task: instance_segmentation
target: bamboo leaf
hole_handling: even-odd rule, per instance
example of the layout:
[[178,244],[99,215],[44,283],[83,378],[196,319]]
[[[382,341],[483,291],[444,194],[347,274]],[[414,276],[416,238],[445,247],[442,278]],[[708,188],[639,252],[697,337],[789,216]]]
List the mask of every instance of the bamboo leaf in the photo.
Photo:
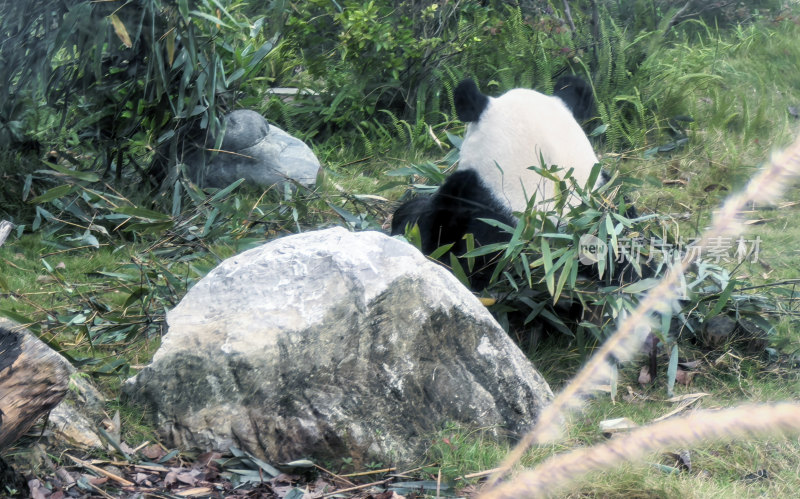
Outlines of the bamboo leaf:
[[[414,223],[416,224],[411,225],[407,225],[405,228],[404,235],[407,241],[418,249],[422,249],[422,244],[421,235],[418,224]],[[448,250],[445,250],[439,256],[444,253]],[[439,250],[437,249],[434,253],[435,253]]]
[[450,253],[450,257],[451,271],[465,287],[470,288],[470,283],[466,273],[460,263],[457,257],[452,253]]
[[200,11],[195,10],[191,10],[190,12],[192,16],[198,17],[209,21],[218,26],[223,26],[229,29],[232,27],[230,26],[217,17]]
[[245,178],[240,178],[221,190],[216,193],[210,198],[209,203],[213,203],[228,195],[231,192],[244,182]]
[[243,68],[239,68],[231,74],[226,80],[226,86],[228,86],[240,78],[245,74],[245,70]]
[[546,308],[544,308],[540,311],[540,315],[545,318],[557,329],[562,333],[570,337],[574,337],[573,332],[565,325],[561,319],[556,316]]
[[166,39],[167,61],[169,66],[172,67],[174,62],[175,57],[175,43],[177,35],[177,31],[173,27],[167,35]]
[[188,20],[189,19],[189,15],[188,0],[178,0],[178,3],[179,11],[184,20]]
[[632,294],[640,293],[647,290],[652,288],[659,284],[660,279],[656,278],[646,278],[628,285],[620,289],[622,292]]
[[119,18],[116,14],[111,14],[109,17],[112,24],[115,32],[117,36],[125,46],[125,47],[130,48],[132,47],[132,43],[130,37],[124,24]]
[[[98,175],[94,173],[88,172],[84,172],[72,170],[63,166],[56,164],[52,164],[48,163],[48,166],[53,170],[62,174],[70,176],[79,180],[83,180],[89,182],[98,182],[100,179]],[[44,171],[44,173],[52,174],[52,172]]]
[[706,316],[707,319],[712,317],[718,315],[726,305],[737,282],[735,279],[731,279],[727,284],[724,290],[723,290],[713,308]]
[[617,233],[615,229],[613,219],[611,214],[607,214],[605,221],[606,228],[607,232],[611,239],[610,244],[611,249],[613,249],[613,256],[618,258],[619,254],[619,249],[617,237]]
[[512,234],[515,232],[515,228],[509,225],[503,223],[494,219],[479,218],[480,221],[488,224],[488,225],[496,227],[502,229],[507,232]]
[[71,185],[66,184],[59,186],[50,189],[41,195],[34,198],[30,201],[31,203],[38,204],[44,203],[62,197],[71,193],[75,190],[75,187]]
[[[560,274],[558,282],[555,290],[554,299],[554,304],[558,301],[564,286],[567,280],[573,272],[571,272],[576,258],[575,250],[573,248],[570,252],[565,254],[566,259],[564,262],[563,268]],[[574,283],[570,286],[573,287]]]
[[124,303],[123,308],[127,308],[136,303],[140,301],[142,297],[147,295],[148,289],[142,287],[138,287],[133,289]]
[[171,219],[170,215],[134,206],[120,206],[113,209],[113,212],[144,220],[161,221],[167,221]]
[[504,255],[504,258],[508,258],[512,253],[516,249],[522,244],[521,241],[522,234],[524,227],[524,223],[519,223],[515,229],[512,234],[511,240],[509,242]]
[[478,247],[465,253],[461,256],[468,257],[474,257],[483,256],[507,249],[508,243],[502,242],[500,243],[494,243]]
[[222,12],[227,17],[235,24],[237,24],[236,20],[225,8],[218,0],[211,0],[217,7],[220,10],[217,12]]
[[250,60],[247,64],[247,68],[248,72],[255,68],[274,47],[274,44],[268,41],[267,41],[254,53]]
[[[473,233],[468,233],[463,236],[463,238],[465,241],[467,252],[469,252],[475,249],[475,242]],[[466,257],[467,265],[469,272],[472,273],[474,269],[475,259],[474,257]]]
[[542,260],[544,265],[546,285],[549,292],[553,297],[555,290],[555,286],[553,274],[553,263],[549,244],[546,239],[542,239],[541,245],[542,251]]
[[673,391],[676,380],[677,375],[678,361],[678,346],[676,342],[672,347],[670,355],[668,368],[667,375],[667,392],[669,397],[674,396]]
[[522,268],[525,274],[526,280],[528,287],[533,287],[530,263],[529,262],[526,254],[522,252],[521,257]]
[[[451,249],[454,243],[451,243],[440,246],[428,256],[432,259],[437,260]],[[414,224],[414,228],[418,230],[418,226]]]

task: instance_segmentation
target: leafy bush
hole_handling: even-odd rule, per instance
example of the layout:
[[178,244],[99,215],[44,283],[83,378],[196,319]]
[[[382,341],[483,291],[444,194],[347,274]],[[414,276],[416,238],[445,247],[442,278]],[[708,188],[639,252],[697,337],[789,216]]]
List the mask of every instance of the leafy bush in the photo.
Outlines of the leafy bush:
[[[264,32],[269,11],[253,21],[243,15],[244,1],[215,2],[179,0],[140,0],[123,4],[73,0],[66,2],[38,2],[32,5],[4,1],[0,17],[0,33],[16,42],[2,44],[3,82],[0,98],[7,110],[17,109],[21,101],[44,107],[49,116],[59,113],[56,129],[65,131],[48,137],[60,151],[89,152],[96,157],[90,168],[113,174],[118,185],[123,177],[140,177],[144,182],[160,181],[171,174],[172,186],[185,148],[204,143],[210,137],[222,138],[220,112],[229,107],[249,76],[263,71],[265,60],[276,44],[276,35]],[[15,137],[32,129],[35,137],[39,132],[28,119],[23,121],[8,113],[0,118],[0,129]],[[54,124],[52,119],[42,123],[47,128]]]
[[[743,239],[723,248],[700,248],[692,246],[693,240],[685,241],[671,231],[678,226],[670,217],[652,214],[639,216],[630,211],[625,193],[640,187],[640,181],[616,176],[597,190],[590,189],[599,173],[598,165],[586,185],[578,185],[569,173],[554,167],[536,170],[559,184],[562,193],[571,192],[582,200],[580,204],[570,207],[564,194],[557,194],[553,207],[545,210],[530,207],[520,215],[517,227],[497,226],[509,233],[509,241],[479,247],[458,256],[449,260],[451,271],[468,287],[468,276],[474,271],[477,257],[496,254],[490,284],[482,294],[493,299],[490,311],[523,348],[531,352],[545,333],[564,334],[584,346],[604,339],[616,330],[618,321],[637,306],[641,294],[658,284],[660,278],[689,251],[701,257],[681,280],[680,307],[662,314],[660,327],[654,330],[662,344],[672,348],[680,337],[684,340],[699,340],[703,334],[700,324],[717,315],[730,315],[737,320],[748,319],[765,333],[774,329],[763,315],[776,311],[770,300],[758,295],[734,293],[734,289],[746,286],[746,282],[732,279],[728,271],[717,262],[723,259],[750,259],[757,243]],[[438,170],[429,166],[415,166],[414,173],[428,179],[430,184],[440,183],[444,178]],[[413,228],[405,236],[412,242],[419,239]],[[590,254],[588,244],[599,246],[604,251]],[[432,257],[443,254],[449,247],[441,247]],[[677,359],[677,348],[671,356]]]

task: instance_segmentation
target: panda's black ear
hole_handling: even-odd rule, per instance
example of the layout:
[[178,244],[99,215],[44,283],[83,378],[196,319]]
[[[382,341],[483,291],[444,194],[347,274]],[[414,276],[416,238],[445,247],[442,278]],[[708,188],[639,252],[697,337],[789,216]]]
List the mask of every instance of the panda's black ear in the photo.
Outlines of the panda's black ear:
[[581,123],[596,115],[596,110],[594,97],[592,89],[589,83],[580,77],[573,75],[564,75],[558,79],[554,87],[553,95],[561,99],[571,111],[577,122]]
[[463,122],[475,122],[479,120],[481,115],[487,106],[489,101],[488,97],[480,92],[475,82],[471,79],[464,79],[459,84],[454,91],[454,104],[458,119]]

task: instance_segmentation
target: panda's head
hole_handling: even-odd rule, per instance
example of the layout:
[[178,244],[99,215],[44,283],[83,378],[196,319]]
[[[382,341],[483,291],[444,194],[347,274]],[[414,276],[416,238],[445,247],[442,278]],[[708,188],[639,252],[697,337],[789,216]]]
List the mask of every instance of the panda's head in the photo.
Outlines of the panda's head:
[[[494,195],[513,211],[523,211],[527,205],[527,200],[535,196],[538,207],[547,208],[554,196],[554,183],[538,174],[531,166],[560,166],[562,174],[572,168],[572,176],[581,186],[587,181],[594,166],[598,161],[590,142],[568,106],[562,98],[545,95],[530,89],[513,89],[498,97],[489,97],[481,93],[473,81],[468,79],[461,82],[454,91],[454,103],[458,117],[468,125],[460,153],[459,170],[474,170]],[[572,98],[574,109],[586,112],[586,85],[580,86],[573,80],[572,85],[562,88],[562,97]]]

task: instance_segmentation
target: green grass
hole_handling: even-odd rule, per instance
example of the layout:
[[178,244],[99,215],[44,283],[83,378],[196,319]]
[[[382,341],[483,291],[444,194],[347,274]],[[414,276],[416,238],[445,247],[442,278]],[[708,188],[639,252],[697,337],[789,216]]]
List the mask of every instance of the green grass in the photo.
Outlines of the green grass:
[[[9,295],[2,308],[24,315],[56,314],[64,311],[88,293],[99,294],[113,299],[115,290],[104,285],[103,280],[91,275],[96,272],[115,268],[122,262],[130,259],[135,252],[132,246],[124,246],[117,250],[107,245],[97,249],[78,249],[63,251],[48,247],[39,235],[25,235],[19,239],[11,238],[0,250],[0,260],[3,264],[3,277],[10,290],[25,290]],[[45,265],[50,266],[53,270],[49,271]]]
[[[120,323],[134,323],[147,321],[140,303],[126,303],[140,283],[112,278],[102,273],[129,273],[135,277],[134,264],[147,266],[149,245],[120,243],[116,246],[105,244],[98,248],[54,249],[37,235],[25,235],[19,239],[11,238],[0,249],[0,263],[2,267],[3,299],[0,303],[0,313],[38,330],[40,337],[74,359],[94,358],[90,365],[97,367],[122,355],[131,364],[146,364],[158,345],[160,336],[148,334],[127,339],[101,336],[89,337],[93,332],[85,326],[100,320],[106,315],[115,314]],[[175,275],[185,277],[189,283],[211,269],[217,261],[208,254],[204,260],[173,264],[170,268]],[[215,250],[224,257],[234,253],[233,249],[222,246]]]
[[[659,109],[659,134],[651,134],[651,143],[641,145],[641,149],[624,155],[618,167],[640,178],[650,177],[659,181],[683,181],[686,185],[671,184],[642,194],[640,203],[663,212],[683,212],[690,208],[716,205],[716,200],[743,184],[771,152],[786,145],[794,138],[800,122],[789,114],[788,107],[800,105],[800,88],[796,75],[797,62],[800,58],[800,45],[795,42],[800,36],[800,26],[791,18],[777,23],[764,22],[738,29],[733,34],[720,35],[709,29],[707,35],[676,41],[673,45],[659,50],[647,60],[637,81],[642,90],[644,102]],[[642,159],[643,151],[671,140],[666,132],[669,128],[666,117],[688,115],[695,120],[686,128],[690,141],[685,150],[656,156],[651,160]],[[720,186],[729,190],[706,192],[714,186]]]
[[[707,443],[688,449],[693,470],[672,474],[667,471],[675,466],[675,460],[663,454],[653,454],[633,463],[586,476],[564,492],[564,497],[729,497],[733,494],[744,497],[792,497],[800,481],[800,444],[796,437],[776,437],[755,441],[740,440],[728,443]],[[737,358],[718,351],[706,352],[708,364],[701,367],[691,386],[676,388],[676,395],[702,392],[709,393],[684,412],[699,408],[710,409],[733,406],[741,402],[766,402],[780,400],[796,400],[800,395],[800,372],[791,369],[765,368],[763,362],[750,358]],[[625,417],[642,426],[676,408],[676,404],[666,401],[663,376],[660,383],[644,388],[637,385],[638,366],[632,365],[621,370],[618,401],[612,402],[607,395],[601,394],[588,403],[583,412],[568,418],[565,437],[557,443],[529,451],[520,464],[524,467],[531,467],[552,455],[603,442],[607,437],[603,436],[598,426],[599,421]],[[508,446],[499,444],[480,430],[470,430],[449,427],[437,435],[429,457],[440,464],[445,477],[455,479],[467,474],[496,467],[507,452]],[[769,479],[748,481],[745,477],[766,468]],[[636,398],[629,397],[628,388],[636,394]],[[720,358],[724,360],[715,366],[712,361]],[[539,363],[538,367],[547,373],[547,367]],[[683,449],[665,449],[665,452],[677,452]]]

